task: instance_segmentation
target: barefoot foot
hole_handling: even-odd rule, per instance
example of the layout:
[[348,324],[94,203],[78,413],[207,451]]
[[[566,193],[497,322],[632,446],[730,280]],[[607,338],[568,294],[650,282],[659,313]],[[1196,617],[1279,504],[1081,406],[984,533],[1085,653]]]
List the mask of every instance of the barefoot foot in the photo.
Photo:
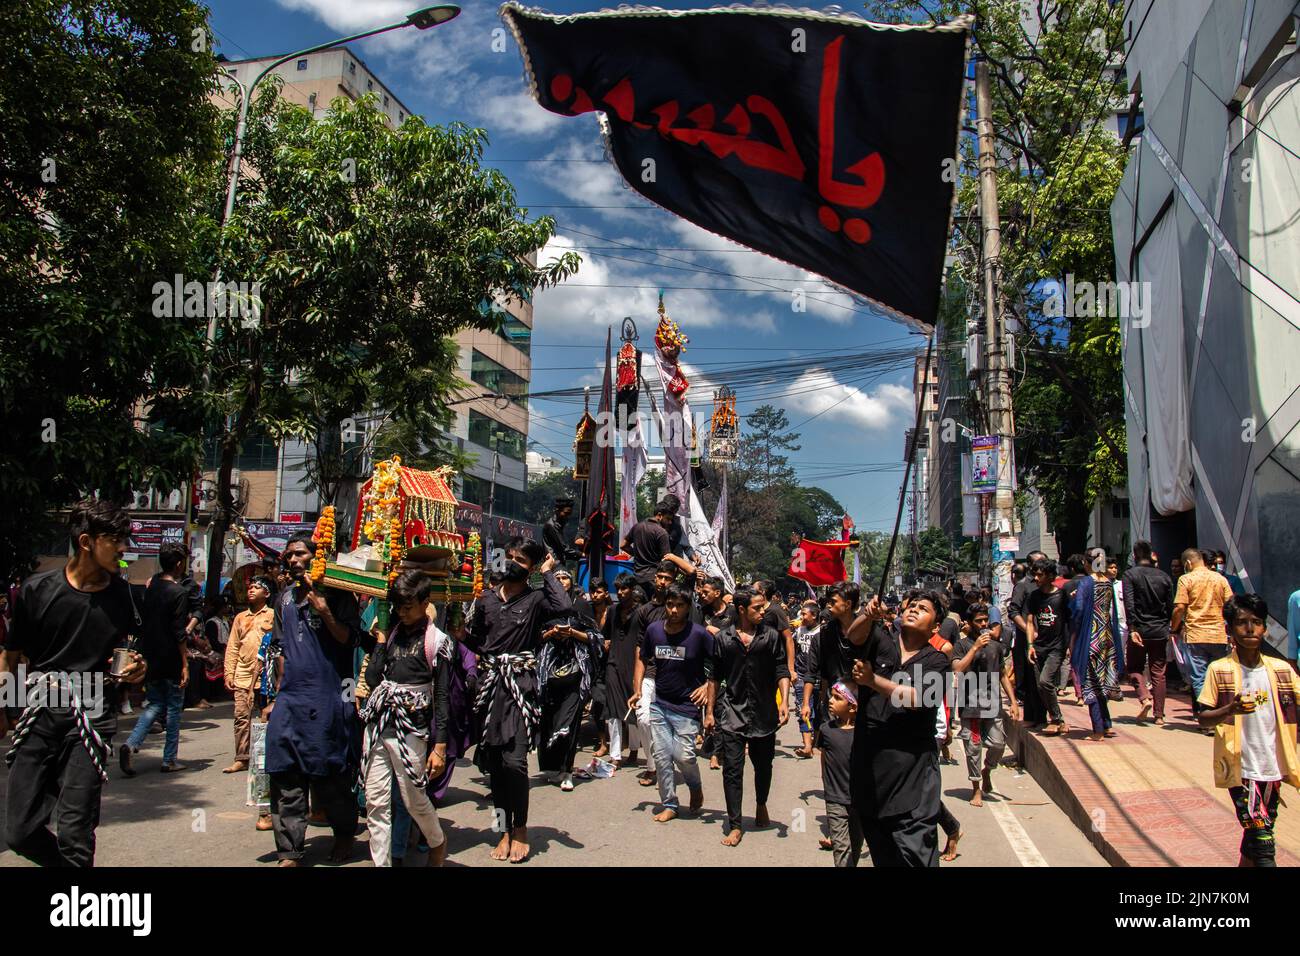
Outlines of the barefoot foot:
[[671,808],[665,808],[664,810],[654,816],[653,818],[655,822],[663,823],[668,822],[676,818],[678,814],[676,810]]
[[957,833],[947,837],[946,844],[940,858],[942,861],[951,862],[958,856],[958,843],[965,833],[959,830]]
[[721,841],[722,845],[730,847],[734,847],[739,845],[743,836],[743,832],[739,829],[734,829],[727,834]]
[[527,860],[530,851],[526,827],[517,827],[512,830],[509,857],[509,863],[521,863]]
[[493,850],[490,855],[492,860],[503,861],[509,859],[510,843],[510,834],[507,832],[502,835],[498,844]]

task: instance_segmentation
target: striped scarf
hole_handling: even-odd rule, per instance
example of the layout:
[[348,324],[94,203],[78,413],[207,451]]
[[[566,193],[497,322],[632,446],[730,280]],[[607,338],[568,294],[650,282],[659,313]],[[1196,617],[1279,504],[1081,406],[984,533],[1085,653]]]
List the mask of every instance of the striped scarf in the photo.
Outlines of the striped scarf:
[[[66,686],[70,710],[75,720],[81,744],[86,749],[101,780],[106,782],[109,777],[104,762],[108,747],[93,726],[82,702],[67,675],[54,672],[28,674],[27,685],[28,704],[15,726],[13,742],[4,759],[7,766],[11,766],[21,745],[29,735],[39,713],[50,708],[48,702],[57,687]],[[47,685],[44,701],[33,701],[32,694],[38,684],[42,682]]]
[[364,788],[365,771],[374,748],[383,746],[381,739],[385,730],[394,728],[403,770],[415,786],[422,789],[428,784],[427,765],[420,764],[414,759],[407,742],[408,734],[427,740],[429,736],[429,716],[432,705],[432,694],[428,685],[399,684],[384,679],[366,698],[360,710],[360,716],[366,727],[359,783]]
[[518,684],[517,675],[523,672],[536,670],[537,660],[532,652],[525,651],[517,654],[484,655],[479,660],[481,683],[474,705],[475,712],[483,712],[489,708],[498,684],[504,684],[508,689],[513,700],[522,713],[527,736],[531,739],[540,723],[540,709],[534,697],[524,693]]

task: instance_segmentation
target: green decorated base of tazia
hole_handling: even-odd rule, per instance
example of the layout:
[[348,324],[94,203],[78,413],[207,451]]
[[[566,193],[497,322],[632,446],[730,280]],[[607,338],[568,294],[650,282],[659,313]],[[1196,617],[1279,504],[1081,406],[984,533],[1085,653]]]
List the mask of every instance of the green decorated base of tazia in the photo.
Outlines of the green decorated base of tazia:
[[[387,577],[383,572],[362,570],[344,567],[331,562],[326,565],[324,585],[381,598],[387,597],[388,585]],[[457,576],[451,577],[439,577],[434,575],[434,587],[432,598],[434,602],[453,601],[467,601],[473,597],[473,583],[471,578]]]

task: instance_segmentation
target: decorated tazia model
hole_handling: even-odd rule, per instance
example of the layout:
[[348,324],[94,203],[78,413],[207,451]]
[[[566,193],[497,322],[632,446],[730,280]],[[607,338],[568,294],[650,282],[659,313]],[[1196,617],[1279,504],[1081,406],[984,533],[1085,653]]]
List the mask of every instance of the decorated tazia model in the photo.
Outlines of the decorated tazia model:
[[597,423],[587,410],[577,425],[573,447],[575,455],[575,463],[573,473],[574,480],[583,481],[590,479],[591,466],[597,427]]
[[731,388],[724,386],[714,392],[714,405],[707,442],[707,460],[714,464],[731,464],[738,460],[739,445],[738,416],[736,410],[736,396]]
[[362,487],[352,537],[359,545],[351,552],[335,553],[334,508],[328,506],[322,513],[316,528],[317,555],[313,565],[313,580],[327,586],[383,598],[389,586],[401,571],[419,569],[435,580],[434,601],[464,601],[475,597],[481,559],[455,530],[456,499],[450,488],[451,468],[426,471],[401,466],[400,456],[378,462],[371,477]]

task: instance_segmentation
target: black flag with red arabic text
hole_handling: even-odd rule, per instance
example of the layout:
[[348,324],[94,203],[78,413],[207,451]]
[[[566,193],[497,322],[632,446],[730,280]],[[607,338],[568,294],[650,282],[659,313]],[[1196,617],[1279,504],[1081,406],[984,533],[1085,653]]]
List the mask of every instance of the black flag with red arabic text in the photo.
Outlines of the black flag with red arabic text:
[[950,229],[967,39],[965,20],[938,27],[891,27],[851,17],[761,7],[679,11],[638,8],[557,17],[510,1],[500,10],[523,52],[533,94],[543,108],[565,115],[604,112],[613,161],[630,186],[657,205],[717,234],[827,278],[921,329],[934,325]]

